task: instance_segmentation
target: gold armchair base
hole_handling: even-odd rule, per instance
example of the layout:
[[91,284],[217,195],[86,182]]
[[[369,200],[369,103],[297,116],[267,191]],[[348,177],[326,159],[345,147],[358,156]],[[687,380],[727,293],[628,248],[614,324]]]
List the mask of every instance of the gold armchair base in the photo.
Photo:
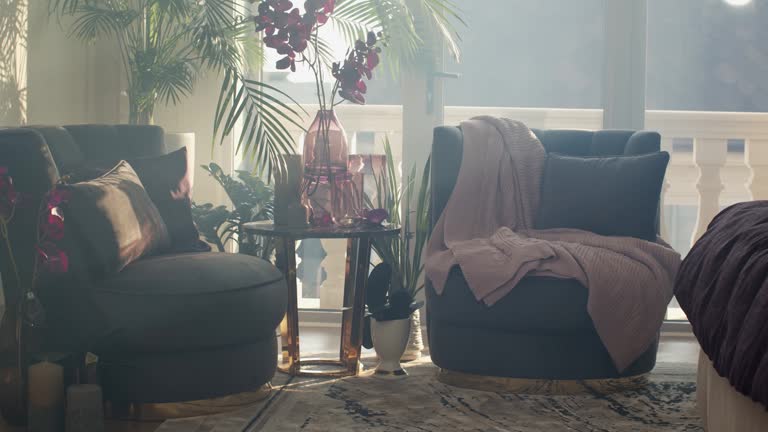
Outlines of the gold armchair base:
[[529,379],[487,376],[472,374],[441,369],[438,374],[438,381],[448,385],[476,390],[506,393],[550,395],[566,395],[592,393],[607,394],[644,387],[648,383],[647,374],[611,379],[563,380]]
[[105,403],[105,416],[112,420],[150,422],[158,422],[171,419],[213,415],[242,409],[262,401],[269,397],[272,387],[269,383],[256,390],[218,398],[202,400],[170,403],[151,403],[129,404]]

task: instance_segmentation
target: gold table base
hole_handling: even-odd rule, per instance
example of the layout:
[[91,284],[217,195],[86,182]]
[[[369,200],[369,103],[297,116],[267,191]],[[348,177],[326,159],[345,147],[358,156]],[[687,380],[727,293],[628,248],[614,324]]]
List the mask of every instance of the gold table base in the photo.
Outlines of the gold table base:
[[[287,314],[281,325],[282,362],[279,367],[279,371],[295,376],[319,376],[334,377],[357,376],[361,369],[360,361],[364,321],[365,301],[365,294],[371,251],[371,241],[369,237],[356,237],[347,239],[347,249],[342,314],[341,340],[339,360],[300,360],[298,304],[295,251],[297,242],[293,238],[283,237],[281,242],[281,252],[284,258],[284,271],[289,292]],[[319,366],[335,366],[339,368],[331,371],[301,369],[305,366]]]
[[[296,376],[329,377],[342,377],[356,375],[362,370],[362,363],[358,362],[357,371],[353,374],[346,363],[339,360],[315,359],[302,359],[298,364],[297,371],[292,372],[289,363],[278,365],[278,371]],[[311,366],[320,366],[324,369],[306,369]]]
[[[280,326],[282,360],[278,370],[295,376],[304,375],[337,377],[358,375],[361,371],[360,361],[364,326],[365,295],[370,263],[372,241],[373,237],[393,237],[399,235],[400,227],[392,225],[385,226],[327,227],[293,227],[276,225],[270,222],[254,222],[243,224],[249,235],[263,236],[277,239],[277,264],[285,276],[288,292],[287,312]],[[344,291],[341,311],[342,316],[340,353],[338,360],[302,360],[300,356],[299,315],[297,285],[296,241],[306,239],[347,239],[347,244]],[[335,368],[330,371],[305,369],[305,366],[328,366]]]

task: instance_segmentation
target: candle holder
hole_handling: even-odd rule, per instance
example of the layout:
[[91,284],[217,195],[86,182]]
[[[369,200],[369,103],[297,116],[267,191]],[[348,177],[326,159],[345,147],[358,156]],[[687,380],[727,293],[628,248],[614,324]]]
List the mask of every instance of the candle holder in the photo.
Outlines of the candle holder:
[[302,197],[302,159],[301,155],[283,155],[286,165],[286,170],[278,175],[275,182],[274,215],[275,225],[282,226],[303,227],[308,225],[310,209]]
[[350,168],[355,167],[352,178],[356,195],[355,200],[359,212],[362,212],[367,206],[366,200],[369,200],[374,208],[381,207],[378,202],[382,198],[386,195],[386,191],[389,186],[387,171],[387,159],[385,154],[354,154],[350,156]]

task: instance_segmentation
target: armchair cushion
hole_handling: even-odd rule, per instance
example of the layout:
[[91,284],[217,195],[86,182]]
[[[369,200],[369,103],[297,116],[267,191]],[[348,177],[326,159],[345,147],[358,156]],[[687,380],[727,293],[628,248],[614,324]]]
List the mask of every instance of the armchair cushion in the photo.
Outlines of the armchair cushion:
[[188,155],[186,147],[159,157],[133,158],[129,162],[140,178],[149,196],[157,207],[160,214],[167,227],[173,249],[183,251],[195,250],[199,242],[200,235],[193,221],[191,209],[191,203],[192,185]]
[[[126,160],[135,171],[151,199],[156,206],[168,230],[172,249],[178,252],[210,251],[209,247],[201,250],[205,243],[199,240],[200,235],[194,223],[191,210],[191,204],[192,184],[187,147],[160,156],[131,158]],[[87,181],[102,175],[115,165],[118,161],[85,161],[66,173],[75,181]]]
[[108,353],[174,353],[255,343],[261,340],[274,339],[275,328],[285,314],[287,298],[284,275],[267,261],[241,254],[208,252],[155,255],[133,262],[120,272],[106,279],[85,281],[69,286],[64,290],[59,286],[50,286],[40,294],[47,306],[49,327],[47,344],[49,349],[64,350],[82,349],[100,355]]
[[72,192],[65,208],[65,228],[69,237],[70,244],[81,249],[83,253],[83,264],[89,273],[97,277],[115,274],[137,259],[167,248],[170,242],[167,229],[156,207],[151,200],[135,172],[127,162],[121,161],[118,165],[101,177],[90,181],[72,184],[67,188]]
[[669,156],[665,151],[651,154],[636,156],[602,157],[581,158],[549,153],[542,185],[540,208],[536,222],[536,229],[561,228],[574,228],[609,236],[626,236],[656,241],[656,220],[660,194]]

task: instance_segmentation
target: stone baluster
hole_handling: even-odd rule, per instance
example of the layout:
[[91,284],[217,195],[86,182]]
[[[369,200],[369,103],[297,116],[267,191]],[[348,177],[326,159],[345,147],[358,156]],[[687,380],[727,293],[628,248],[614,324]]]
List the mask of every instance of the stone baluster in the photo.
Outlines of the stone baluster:
[[[669,241],[669,229],[666,222],[665,216],[666,212],[665,207],[666,197],[670,186],[669,179],[671,171],[671,160],[667,170],[662,187],[659,205],[659,234],[663,240]],[[661,146],[661,150],[669,152],[671,157],[673,152],[673,138],[662,137]]]
[[750,176],[746,186],[753,200],[768,200],[768,140],[764,139],[753,139],[745,141],[745,163],[750,170]]
[[693,156],[694,162],[698,168],[699,174],[696,186],[698,191],[698,213],[691,244],[695,243],[705,232],[709,223],[720,210],[719,201],[720,195],[724,188],[720,173],[726,161],[727,147],[725,139],[702,139],[696,138],[694,142],[694,149]]

